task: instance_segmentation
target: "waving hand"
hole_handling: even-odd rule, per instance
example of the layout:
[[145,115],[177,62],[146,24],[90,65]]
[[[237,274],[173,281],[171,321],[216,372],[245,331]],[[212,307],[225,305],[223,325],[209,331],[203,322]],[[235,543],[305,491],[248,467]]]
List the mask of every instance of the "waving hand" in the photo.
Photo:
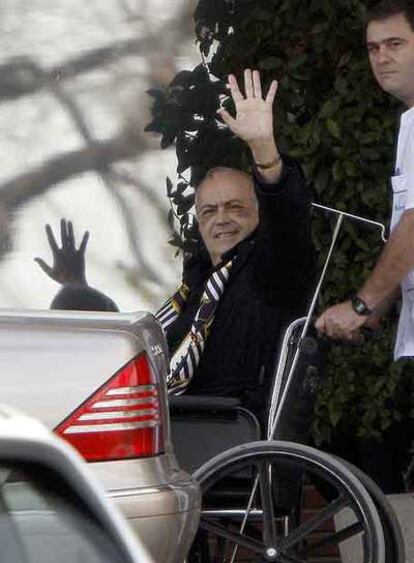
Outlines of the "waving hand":
[[245,96],[241,92],[238,83],[234,75],[229,75],[229,84],[231,93],[236,109],[236,115],[234,118],[224,109],[219,110],[219,114],[234,134],[244,141],[249,145],[256,142],[273,142],[273,104],[277,90],[277,81],[272,81],[266,96],[263,97],[259,71],[247,69],[244,72],[244,84]]
[[46,233],[50,247],[52,251],[53,265],[49,266],[42,258],[36,256],[35,260],[46,274],[55,281],[62,284],[74,284],[87,285],[85,274],[85,252],[89,237],[89,231],[85,231],[78,249],[76,247],[73,226],[72,222],[61,219],[60,224],[61,248],[58,245],[50,225],[45,225]]

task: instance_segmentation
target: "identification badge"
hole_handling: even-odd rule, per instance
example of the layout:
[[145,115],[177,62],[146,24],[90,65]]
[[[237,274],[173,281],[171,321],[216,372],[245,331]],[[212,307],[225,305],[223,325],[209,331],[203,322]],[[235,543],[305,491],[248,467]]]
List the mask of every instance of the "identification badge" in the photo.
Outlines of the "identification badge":
[[408,186],[408,179],[407,175],[391,176],[391,180],[393,192],[393,206],[391,222],[391,230],[393,230],[396,225],[399,221],[403,212],[404,212],[406,203]]

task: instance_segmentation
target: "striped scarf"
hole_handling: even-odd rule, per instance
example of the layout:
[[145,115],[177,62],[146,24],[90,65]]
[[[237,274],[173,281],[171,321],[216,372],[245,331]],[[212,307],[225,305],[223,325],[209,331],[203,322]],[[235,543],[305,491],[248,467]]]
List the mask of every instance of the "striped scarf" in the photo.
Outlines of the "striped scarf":
[[[167,379],[167,386],[169,393],[178,394],[184,391],[191,379],[202,355],[214,317],[217,306],[224,292],[234,260],[230,260],[219,269],[215,270],[210,276],[206,282],[199,306],[189,331],[182,341],[173,355],[170,362],[170,369]],[[164,331],[168,331],[168,327],[178,318],[187,300],[190,290],[188,286],[183,283],[178,290],[163,306],[155,315],[157,319],[161,324]]]

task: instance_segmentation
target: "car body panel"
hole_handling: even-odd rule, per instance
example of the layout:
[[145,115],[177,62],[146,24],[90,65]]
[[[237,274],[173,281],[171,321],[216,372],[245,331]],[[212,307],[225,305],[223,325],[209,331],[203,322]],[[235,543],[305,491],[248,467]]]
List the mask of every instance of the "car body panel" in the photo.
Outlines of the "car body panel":
[[152,315],[145,313],[117,313],[54,311],[26,311],[0,310],[0,369],[2,401],[39,419],[50,429],[55,428],[92,395],[119,370],[140,353],[146,353],[158,382],[165,451],[159,455],[133,459],[95,462],[88,464],[112,500],[127,517],[135,530],[148,545],[156,560],[171,563],[183,560],[197,526],[201,494],[191,477],[179,469],[171,446],[165,379],[168,354],[162,330]]
[[[144,313],[123,314],[88,312],[25,311],[0,310],[0,371],[3,391],[7,398],[7,404],[18,408],[42,420],[48,427],[53,428],[124,365],[144,349],[158,372],[165,375],[167,352],[161,330],[151,315]],[[25,390],[30,384],[30,396]],[[159,351],[154,355],[153,350]]]

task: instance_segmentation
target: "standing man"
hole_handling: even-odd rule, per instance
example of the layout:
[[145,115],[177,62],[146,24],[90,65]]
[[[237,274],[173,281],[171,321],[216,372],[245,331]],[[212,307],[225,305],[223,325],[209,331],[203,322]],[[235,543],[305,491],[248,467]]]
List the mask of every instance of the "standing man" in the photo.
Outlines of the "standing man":
[[373,10],[370,15],[366,33],[368,54],[374,76],[382,89],[401,101],[407,108],[401,118],[394,175],[391,179],[394,195],[390,237],[371,274],[360,289],[355,293],[352,299],[328,308],[316,321],[316,326],[319,332],[332,338],[353,341],[359,340],[361,327],[374,327],[389,308],[401,292],[402,303],[394,354],[395,360],[405,357],[414,358],[414,2],[410,0],[383,0]]
[[337,339],[354,340],[359,338],[359,329],[372,323],[385,312],[390,302],[398,295],[400,286],[403,301],[395,350],[395,359],[405,356],[414,356],[414,3],[409,0],[384,0],[373,12],[367,27],[367,45],[370,62],[375,78],[384,90],[403,102],[407,108],[401,118],[395,172],[391,180],[394,193],[394,199],[391,225],[392,233],[372,273],[352,299],[329,308],[317,319],[316,326],[321,333]]

